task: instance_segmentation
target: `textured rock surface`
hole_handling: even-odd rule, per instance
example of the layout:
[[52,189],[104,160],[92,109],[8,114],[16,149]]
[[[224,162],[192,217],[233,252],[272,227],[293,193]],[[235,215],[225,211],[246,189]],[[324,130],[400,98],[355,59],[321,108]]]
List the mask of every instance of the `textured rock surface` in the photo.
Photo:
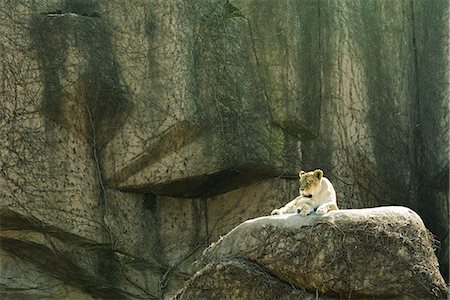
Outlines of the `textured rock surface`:
[[319,299],[326,299],[314,295],[285,283],[270,275],[257,265],[245,260],[231,260],[208,265],[195,274],[187,283],[186,287],[172,299],[304,299],[308,300]]
[[2,288],[2,299],[22,299],[26,300],[31,299],[93,299],[90,295],[80,290],[75,288],[69,284],[44,274],[38,269],[30,263],[19,258],[11,255],[4,251],[0,251],[0,260],[1,264],[0,275],[0,285]]
[[[158,298],[169,297],[199,268],[192,263],[207,245],[245,220],[263,215],[293,198],[299,187],[294,176],[299,169],[322,168],[335,185],[340,208],[358,208],[397,203],[415,209],[441,244],[438,254],[444,277],[448,270],[448,223],[448,3],[444,1],[353,1],[292,0],[282,2],[247,0],[89,0],[5,0],[0,2],[0,213],[2,257],[16,258],[18,268],[33,268],[32,281],[45,288],[36,294],[58,297],[65,292],[96,297]],[[3,272],[1,291],[19,298],[33,295],[24,276],[15,284]],[[12,266],[7,258],[1,262]]]
[[[334,211],[322,216],[313,214],[306,217],[294,214],[258,218],[242,223],[206,250],[203,259],[207,265],[188,282],[186,288],[178,295],[178,299],[194,299],[206,289],[227,295],[240,288],[241,283],[256,277],[263,278],[268,277],[279,284],[287,283],[294,287],[325,295],[359,299],[364,298],[380,298],[441,299],[447,296],[447,287],[439,271],[437,259],[433,251],[433,241],[431,236],[418,215],[409,209],[402,207],[381,207],[370,209],[346,210]],[[249,293],[242,296],[235,295],[237,299],[273,299],[277,292],[276,285],[267,285],[268,292],[259,294],[260,289],[243,289]],[[260,272],[241,272],[247,269],[246,264],[255,264],[260,268]],[[235,273],[235,278],[228,278],[228,264],[241,271]],[[279,295],[288,297],[292,289],[285,290],[279,289]]]

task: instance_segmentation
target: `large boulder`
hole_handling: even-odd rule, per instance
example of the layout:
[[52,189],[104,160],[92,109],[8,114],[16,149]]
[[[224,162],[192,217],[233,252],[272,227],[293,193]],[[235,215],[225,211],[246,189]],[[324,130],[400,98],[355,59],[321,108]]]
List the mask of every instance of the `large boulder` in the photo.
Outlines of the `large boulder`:
[[[433,237],[425,227],[420,217],[410,209],[403,207],[380,207],[376,208],[334,211],[322,216],[313,214],[305,217],[296,214],[262,217],[246,221],[235,228],[205,251],[203,261],[206,266],[190,280],[184,290],[178,295],[178,299],[193,299],[200,282],[203,290],[208,290],[210,296],[215,297],[218,288],[222,289],[221,294],[232,294],[235,289],[242,289],[243,283],[251,280],[259,272],[264,272],[266,276],[258,275],[262,282],[277,280],[279,285],[287,283],[300,290],[304,289],[314,294],[352,298],[413,298],[425,299],[446,297],[448,293],[447,287],[439,271],[439,267],[433,248]],[[258,294],[259,289],[254,290],[250,298],[259,299],[273,299],[273,295],[285,298],[293,289],[281,289],[272,284],[275,289],[262,295]],[[259,268],[255,273],[247,272],[247,264],[255,265]],[[230,266],[237,270],[233,273],[240,278],[229,278]],[[217,280],[232,282],[218,284]],[[206,279],[204,273],[211,273]]]

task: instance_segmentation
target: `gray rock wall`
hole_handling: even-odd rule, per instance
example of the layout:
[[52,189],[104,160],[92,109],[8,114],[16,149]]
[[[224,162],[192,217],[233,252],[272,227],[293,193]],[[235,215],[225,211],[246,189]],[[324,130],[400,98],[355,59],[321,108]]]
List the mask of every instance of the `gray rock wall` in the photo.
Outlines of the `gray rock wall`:
[[[2,273],[2,294],[14,297],[33,295],[28,280],[7,281],[9,274],[20,274],[21,265],[33,269],[33,281],[46,288],[44,295],[60,296],[62,291],[95,297],[158,298],[171,296],[198,267],[192,263],[205,247],[246,219],[264,215],[295,197],[298,187],[295,173],[302,169],[322,168],[337,190],[340,208],[357,208],[399,203],[416,210],[441,243],[441,249],[448,249],[448,12],[447,1],[256,1],[246,0],[158,1],[142,0],[136,1],[0,0],[0,213],[2,257],[16,256],[17,265],[2,259],[12,273]],[[448,252],[437,250],[444,276],[448,274]]]

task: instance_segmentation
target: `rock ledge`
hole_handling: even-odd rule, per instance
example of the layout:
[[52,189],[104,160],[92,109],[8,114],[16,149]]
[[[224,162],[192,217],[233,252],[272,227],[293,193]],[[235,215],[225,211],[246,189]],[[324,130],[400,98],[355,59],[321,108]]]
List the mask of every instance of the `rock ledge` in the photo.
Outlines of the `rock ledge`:
[[[313,214],[306,217],[294,214],[262,217],[246,221],[235,228],[206,250],[202,260],[205,266],[190,279],[184,289],[178,294],[176,299],[189,299],[207,297],[237,298],[233,294],[237,289],[241,291],[241,298],[270,299],[275,296],[288,298],[296,293],[302,293],[302,299],[320,295],[324,297],[367,298],[435,299],[445,298],[449,291],[439,271],[438,264],[433,248],[433,237],[425,227],[420,217],[410,209],[403,207],[380,207],[378,208],[333,211],[321,216]],[[241,283],[251,281],[254,276],[259,277],[258,284],[269,289],[263,295],[257,294],[258,288],[246,289]],[[258,270],[249,274],[249,263]],[[229,280],[230,266],[233,271],[233,279]],[[266,276],[252,275],[263,272]]]

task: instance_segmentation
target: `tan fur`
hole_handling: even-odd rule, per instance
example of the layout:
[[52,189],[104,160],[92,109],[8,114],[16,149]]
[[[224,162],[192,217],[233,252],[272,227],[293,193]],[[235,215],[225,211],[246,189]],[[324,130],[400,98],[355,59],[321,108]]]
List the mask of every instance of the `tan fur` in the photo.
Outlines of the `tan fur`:
[[[291,213],[298,213],[305,216],[316,210],[316,214],[322,215],[331,210],[338,210],[336,199],[336,193],[333,186],[329,180],[323,176],[323,170],[318,169],[308,172],[301,171],[299,174],[300,180],[300,195],[288,203],[283,208],[273,210],[271,214],[273,215]],[[306,197],[310,195],[313,197]]]

